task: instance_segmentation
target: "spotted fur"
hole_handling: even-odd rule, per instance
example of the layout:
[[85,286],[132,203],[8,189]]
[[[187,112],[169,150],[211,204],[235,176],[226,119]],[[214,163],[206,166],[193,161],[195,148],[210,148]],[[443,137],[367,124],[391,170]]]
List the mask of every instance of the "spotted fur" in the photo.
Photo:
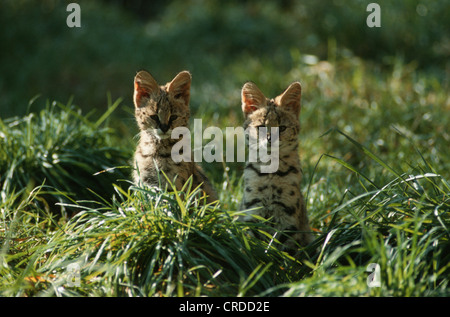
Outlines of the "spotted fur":
[[[248,82],[243,86],[241,94],[242,102],[242,110],[245,116],[244,129],[251,127],[255,128],[266,127],[268,132],[266,142],[258,143],[258,147],[271,147],[270,127],[278,127],[279,135],[279,161],[278,170],[272,173],[261,173],[262,162],[247,162],[244,171],[244,192],[241,210],[247,210],[246,214],[243,218],[244,221],[255,221],[254,214],[270,221],[273,225],[272,235],[277,234],[276,238],[284,245],[283,249],[292,250],[296,248],[296,242],[303,247],[313,241],[301,188],[302,173],[299,156],[299,147],[298,136],[300,128],[299,117],[301,105],[301,85],[297,82],[293,83],[280,95],[273,99],[267,99],[254,83]],[[259,133],[260,129],[254,129]]]
[[181,139],[171,139],[172,130],[177,127],[187,127],[190,115],[189,103],[190,97],[191,74],[186,71],[181,72],[170,82],[160,87],[153,77],[147,71],[139,71],[135,77],[134,82],[134,92],[135,116],[140,132],[140,139],[134,155],[135,169],[133,176],[134,182],[146,184],[151,186],[164,187],[167,183],[165,177],[158,171],[163,171],[172,182],[173,179],[177,190],[181,190],[188,178],[192,176],[193,189],[202,183],[201,187],[208,197],[206,201],[211,202],[217,200],[216,193],[206,177],[200,167],[193,162],[174,162],[171,155],[172,146]]

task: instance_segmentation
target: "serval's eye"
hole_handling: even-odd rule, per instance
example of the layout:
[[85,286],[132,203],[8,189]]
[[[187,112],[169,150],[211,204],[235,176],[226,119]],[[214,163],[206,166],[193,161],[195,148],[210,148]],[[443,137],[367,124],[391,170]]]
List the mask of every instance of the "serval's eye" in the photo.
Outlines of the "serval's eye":
[[153,115],[149,117],[151,118],[151,119],[158,123],[159,121],[159,116],[157,115]]
[[286,126],[279,126],[279,131],[282,132],[286,130]]
[[173,122],[174,121],[179,117],[176,115],[172,115],[171,117],[170,115],[169,121]]

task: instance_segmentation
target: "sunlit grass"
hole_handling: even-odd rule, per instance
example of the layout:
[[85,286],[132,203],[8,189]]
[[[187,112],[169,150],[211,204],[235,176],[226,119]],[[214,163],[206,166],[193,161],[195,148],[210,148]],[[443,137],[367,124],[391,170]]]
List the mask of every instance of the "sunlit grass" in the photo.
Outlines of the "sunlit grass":
[[[112,7],[105,11],[101,2],[83,5],[83,19],[91,29],[78,38],[74,30],[61,30],[59,49],[54,49],[49,38],[34,52],[34,59],[24,58],[20,73],[14,65],[2,64],[7,78],[25,73],[38,73],[41,80],[28,83],[26,92],[43,93],[46,99],[74,94],[74,98],[65,103],[33,99],[15,109],[24,93],[24,76],[7,82],[1,109],[22,116],[0,118],[0,296],[445,296],[449,296],[450,250],[450,159],[450,103],[447,80],[443,72],[421,68],[418,63],[396,56],[383,56],[382,61],[363,59],[331,37],[317,44],[318,36],[308,32],[308,18],[304,28],[292,28],[296,12],[283,12],[274,4],[258,4],[253,11],[242,11],[233,3],[223,6],[217,1],[206,7],[189,6],[184,2],[173,2],[158,21],[136,24]],[[139,69],[148,69],[162,83],[182,69],[192,70],[191,119],[202,118],[203,127],[216,126],[220,128],[241,126],[240,89],[245,81],[253,80],[267,96],[276,97],[294,80],[302,83],[300,150],[304,176],[302,184],[315,241],[295,258],[276,249],[278,242],[275,237],[269,244],[254,238],[249,232],[264,228],[265,223],[240,223],[237,217],[243,190],[241,163],[201,163],[218,191],[219,203],[206,205],[197,190],[187,184],[182,193],[172,189],[158,190],[129,183],[136,133],[132,102],[132,78]],[[3,33],[19,41],[25,33],[38,38],[27,25],[15,24]],[[369,263],[379,264],[381,287],[368,287]],[[60,18],[46,13],[48,29],[59,30]],[[312,13],[330,9],[332,5],[318,2],[305,9]],[[395,43],[402,35],[383,27],[384,37]],[[41,12],[34,5],[23,12],[26,18],[39,16]],[[113,24],[116,35],[115,41],[96,41],[110,33]],[[62,54],[61,46],[69,53],[79,48],[90,54]],[[439,18],[440,2],[428,11]],[[235,31],[243,28],[252,39],[248,41]],[[10,21],[18,19],[4,10],[2,17]],[[335,13],[347,17],[348,6]],[[7,5],[19,10],[21,6],[10,0]],[[318,28],[334,26],[314,21]],[[40,60],[53,60],[43,68]],[[219,33],[210,32],[203,22],[212,27]],[[423,63],[428,52],[419,52]],[[97,12],[106,13],[100,21]],[[349,12],[362,11],[352,6]],[[54,81],[62,84],[55,90]]]
[[[273,287],[274,280],[289,281],[280,265],[290,260],[261,242],[251,240],[245,234],[244,225],[236,223],[233,213],[220,210],[217,203],[206,205],[199,195],[199,188],[181,198],[179,192],[162,192],[151,188],[133,186],[127,191],[115,186],[117,196],[109,203],[98,203],[98,208],[86,207],[81,204],[69,206],[80,209],[79,213],[51,236],[41,248],[36,249],[28,264],[33,269],[27,270],[18,279],[25,286],[32,282],[33,291],[25,287],[4,289],[6,295],[79,296],[224,296],[255,295]],[[70,265],[79,267],[79,285],[71,284]],[[11,257],[5,256],[7,262],[11,261]]]
[[[249,236],[249,229],[265,225],[238,223],[236,210],[222,208],[220,202],[207,205],[201,197],[198,189],[191,189],[188,182],[182,193],[170,188],[162,191],[144,187],[112,184],[115,195],[61,203],[43,209],[38,200],[48,194],[65,196],[62,192],[45,184],[32,190],[13,194],[2,200],[2,245],[1,254],[2,268],[1,291],[4,296],[238,296],[260,295],[273,296],[321,295],[448,296],[450,202],[448,181],[424,160],[415,167],[405,171],[395,169],[377,155],[345,133],[337,130],[361,154],[364,160],[372,161],[378,171],[385,171],[384,182],[367,177],[360,169],[339,158],[328,155],[318,161],[309,186],[309,208],[316,239],[297,259],[276,250],[277,239],[268,244]],[[328,212],[314,205],[316,194],[339,197],[339,191],[330,193],[329,189],[317,194],[314,181],[320,165],[334,162],[356,177],[359,183],[347,187],[337,203],[327,204]],[[236,205],[232,197],[240,197],[242,183],[230,179],[230,184],[219,190],[221,199],[228,202],[228,206]],[[381,269],[381,288],[368,288],[366,269],[369,263],[377,263]],[[46,210],[61,207],[79,212],[70,220],[65,221]],[[75,279],[69,268],[74,265],[79,272]]]

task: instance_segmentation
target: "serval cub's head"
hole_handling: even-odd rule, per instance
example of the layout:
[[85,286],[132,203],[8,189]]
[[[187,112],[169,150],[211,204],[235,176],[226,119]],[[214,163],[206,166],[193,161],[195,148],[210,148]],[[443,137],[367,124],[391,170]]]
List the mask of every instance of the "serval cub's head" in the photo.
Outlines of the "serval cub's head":
[[181,72],[170,82],[163,86],[159,86],[153,77],[147,71],[139,71],[135,77],[134,82],[134,94],[135,114],[138,125],[142,133],[147,133],[159,140],[168,139],[171,137],[172,130],[177,127],[187,127],[190,114],[189,107],[191,76],[189,72],[185,71]]
[[294,82],[281,94],[275,98],[271,99],[266,98],[254,83],[248,81],[243,87],[241,92],[242,106],[242,110],[245,116],[244,129],[251,128],[258,128],[249,130],[250,137],[259,138],[260,142],[265,139],[259,137],[259,133],[263,132],[267,133],[266,142],[258,145],[269,147],[272,140],[271,127],[278,127],[279,139],[279,148],[280,152],[293,150],[298,144],[298,135],[300,128],[299,117],[301,106],[301,86],[299,82]]

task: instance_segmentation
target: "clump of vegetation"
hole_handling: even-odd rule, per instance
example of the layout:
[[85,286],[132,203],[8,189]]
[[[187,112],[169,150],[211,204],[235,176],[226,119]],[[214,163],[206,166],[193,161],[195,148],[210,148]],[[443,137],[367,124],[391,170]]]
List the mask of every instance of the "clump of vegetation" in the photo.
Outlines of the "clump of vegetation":
[[98,194],[103,195],[112,194],[113,190],[111,183],[119,177],[124,178],[126,173],[121,173],[118,164],[128,165],[129,151],[124,150],[113,146],[112,135],[114,131],[110,128],[103,125],[108,116],[119,104],[119,99],[104,116],[95,121],[89,119],[90,115],[82,115],[80,109],[70,103],[66,105],[55,102],[51,104],[47,103],[46,108],[38,113],[31,112],[23,117],[14,117],[0,121],[0,136],[2,140],[0,156],[0,183],[3,200],[9,200],[18,195],[28,195],[36,186],[45,184],[48,188],[53,188],[53,194],[49,192],[48,197],[53,201],[47,202],[41,199],[41,203],[48,206],[56,201],[61,202],[64,196],[71,199],[88,199],[96,196],[89,192],[93,190]]
[[[410,1],[394,4],[379,1],[383,11],[382,28],[369,30],[357,27],[368,16],[362,3],[347,5],[318,1],[311,4],[244,2],[190,1],[154,2],[159,14],[145,15],[136,2],[140,17],[114,3],[96,1],[82,2],[82,29],[65,28],[66,6],[56,1],[2,1],[0,18],[10,26],[0,37],[14,49],[0,51],[1,61],[11,61],[13,52],[23,61],[19,73],[14,63],[0,63],[0,70],[9,81],[0,81],[0,243],[0,296],[427,296],[449,296],[450,244],[450,156],[449,137],[450,107],[445,61],[446,34],[431,26],[443,24],[444,0],[422,5]],[[193,71],[191,118],[203,118],[203,128],[242,125],[239,90],[245,81],[254,80],[267,95],[276,95],[291,82],[299,79],[303,87],[300,144],[304,176],[302,186],[316,240],[294,257],[278,250],[276,236],[268,243],[253,238],[248,232],[264,228],[265,223],[239,223],[238,208],[242,195],[242,163],[220,163],[202,164],[219,193],[219,203],[206,205],[188,182],[182,192],[139,187],[129,182],[136,130],[132,117],[132,78],[139,69],[147,69],[163,81],[184,68]],[[37,93],[59,101],[73,95],[79,106],[31,99]],[[369,287],[371,262],[379,268],[381,287]],[[396,27],[401,19],[409,22],[408,28]]]
[[[396,170],[378,156],[343,132],[335,130],[341,135],[367,159],[378,165],[377,169],[387,172],[384,183],[369,178],[359,169],[339,158],[327,154],[318,161],[331,160],[349,171],[358,180],[359,186],[348,187],[338,203],[325,212],[317,206],[310,208],[317,239],[296,258],[276,249],[278,242],[275,238],[268,244],[249,235],[249,230],[263,229],[264,223],[251,224],[237,222],[238,211],[221,207],[220,202],[208,205],[201,201],[198,188],[192,189],[188,181],[182,194],[173,188],[163,191],[144,187],[116,185],[117,181],[107,183],[114,187],[114,195],[99,195],[94,199],[78,201],[71,199],[55,206],[41,203],[48,194],[68,198],[63,192],[45,185],[28,190],[24,189],[17,195],[3,191],[2,209],[2,268],[1,293],[7,296],[43,295],[50,296],[225,296],[261,295],[272,296],[323,295],[448,296],[450,200],[450,183],[423,159],[423,164],[406,171]],[[368,288],[366,268],[371,262],[380,266],[382,288]],[[314,182],[315,171],[311,177],[309,190],[315,192],[310,196],[321,195],[333,196],[326,187]],[[65,221],[48,210],[58,207],[78,211],[74,217]],[[243,185],[237,181],[223,196],[239,196]],[[61,108],[60,117],[73,113],[73,109]],[[68,269],[76,267],[78,276]],[[98,152],[91,149],[87,156]],[[52,125],[57,131],[61,125]],[[50,136],[57,134],[49,129]]]
[[[35,263],[33,292],[39,291],[38,295],[79,296],[215,296],[257,295],[273,287],[273,279],[278,271],[279,278],[287,278],[280,265],[287,260],[263,244],[248,239],[242,226],[233,221],[233,214],[219,209],[217,205],[206,205],[198,197],[198,189],[189,193],[182,199],[179,192],[162,192],[146,188],[132,187],[126,192],[117,187],[117,198],[111,202],[99,203],[97,208],[89,208],[79,205],[80,212],[48,241],[46,248],[39,251]],[[73,276],[68,268],[75,263],[79,271],[78,284],[71,283]],[[23,288],[18,294],[27,294],[27,289]]]

